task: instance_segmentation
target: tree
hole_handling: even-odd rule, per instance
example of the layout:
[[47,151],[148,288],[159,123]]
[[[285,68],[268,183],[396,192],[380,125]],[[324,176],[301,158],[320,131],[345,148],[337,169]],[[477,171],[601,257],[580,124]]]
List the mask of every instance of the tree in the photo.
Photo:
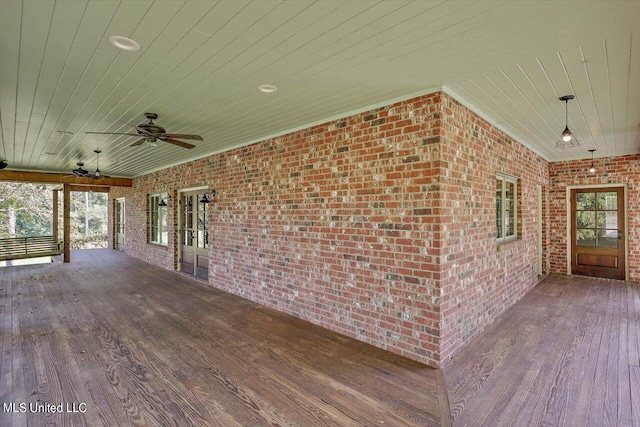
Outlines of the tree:
[[26,183],[0,182],[0,237],[19,237],[45,235],[52,235],[51,226],[52,220],[51,216],[52,208],[52,192],[41,185]]
[[[0,238],[13,237],[23,237],[52,235],[53,190],[43,185],[26,183],[0,182]],[[74,249],[94,247],[106,247],[107,237],[107,194],[90,192],[71,192],[71,244]],[[62,211],[62,194],[59,196],[59,211],[61,217]],[[60,229],[59,236],[63,235]],[[62,227],[62,221],[58,222]]]

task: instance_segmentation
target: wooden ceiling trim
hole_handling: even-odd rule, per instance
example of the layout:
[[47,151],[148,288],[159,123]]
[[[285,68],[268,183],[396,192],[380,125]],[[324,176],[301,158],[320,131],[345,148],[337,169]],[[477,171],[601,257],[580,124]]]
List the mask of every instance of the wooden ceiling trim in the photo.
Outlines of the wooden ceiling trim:
[[114,186],[121,187],[132,187],[132,179],[128,178],[118,178],[106,177],[98,179],[79,177],[62,173],[31,172],[27,171],[4,170],[0,172],[0,181],[28,182],[35,183],[48,183],[67,184],[76,186],[105,187],[110,187]]

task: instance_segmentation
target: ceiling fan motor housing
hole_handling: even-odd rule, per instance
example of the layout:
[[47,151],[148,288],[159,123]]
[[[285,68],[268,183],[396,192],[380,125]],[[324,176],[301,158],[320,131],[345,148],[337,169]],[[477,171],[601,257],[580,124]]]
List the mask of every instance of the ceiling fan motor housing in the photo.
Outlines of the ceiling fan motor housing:
[[[147,133],[152,134],[161,134],[166,133],[166,129],[161,126],[155,124],[149,123],[147,124],[142,124],[138,125],[138,127],[144,129]],[[145,136],[143,132],[138,131],[139,135]]]
[[[146,132],[150,134],[161,134],[166,133],[166,129],[163,127],[155,124],[152,122],[158,118],[158,114],[148,112],[143,115],[150,121],[148,123],[141,124],[137,127],[142,129]],[[138,134],[142,136],[147,136],[139,130],[138,129]],[[150,142],[155,142],[155,137],[154,139]]]

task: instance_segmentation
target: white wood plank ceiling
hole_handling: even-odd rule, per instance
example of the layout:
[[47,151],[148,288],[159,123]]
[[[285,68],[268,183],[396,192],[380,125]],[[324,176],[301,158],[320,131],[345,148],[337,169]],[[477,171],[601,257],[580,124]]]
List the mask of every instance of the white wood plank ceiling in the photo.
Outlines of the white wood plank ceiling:
[[[450,93],[551,162],[590,157],[587,149],[596,148],[596,157],[640,153],[640,1],[377,1],[285,0],[160,1],[2,0],[0,6],[0,159],[7,159],[10,169],[53,171],[71,171],[81,159],[89,170],[95,168],[95,149],[101,149],[100,169],[111,176],[133,177],[303,127],[443,87]],[[145,123],[144,112],[159,113],[157,123],[172,133],[200,134],[205,139],[190,150],[162,142],[157,146],[129,146],[137,137],[84,134],[88,131],[132,132],[127,123]],[[569,127],[581,142],[577,148],[559,149],[554,147],[565,124],[564,104],[557,97],[573,93],[577,98],[569,103]],[[106,41],[111,35],[127,36],[141,44],[138,52],[120,51]],[[278,92],[267,96],[256,89],[260,84],[276,84]]]

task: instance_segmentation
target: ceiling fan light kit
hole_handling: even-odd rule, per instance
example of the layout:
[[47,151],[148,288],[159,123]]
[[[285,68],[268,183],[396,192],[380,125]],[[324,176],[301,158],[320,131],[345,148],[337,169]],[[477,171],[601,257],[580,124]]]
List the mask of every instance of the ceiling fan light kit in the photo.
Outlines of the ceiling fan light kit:
[[561,135],[561,139],[555,143],[556,148],[569,148],[576,147],[580,145],[579,141],[574,137],[573,133],[569,130],[568,125],[568,101],[573,99],[576,97],[573,95],[566,95],[559,98],[559,100],[565,102],[565,128]]

